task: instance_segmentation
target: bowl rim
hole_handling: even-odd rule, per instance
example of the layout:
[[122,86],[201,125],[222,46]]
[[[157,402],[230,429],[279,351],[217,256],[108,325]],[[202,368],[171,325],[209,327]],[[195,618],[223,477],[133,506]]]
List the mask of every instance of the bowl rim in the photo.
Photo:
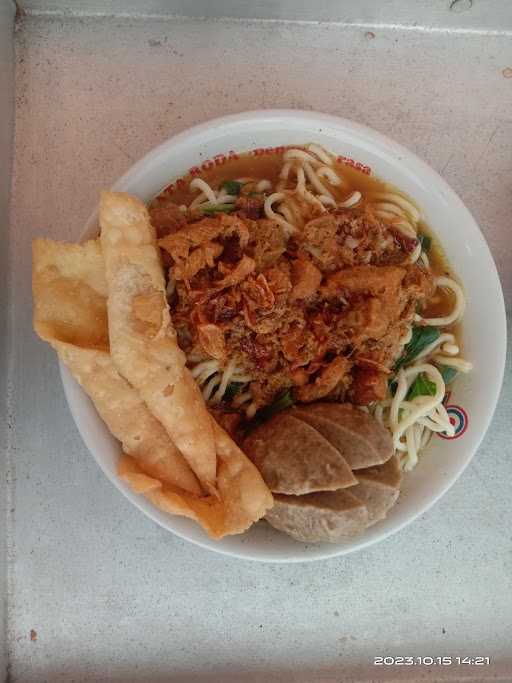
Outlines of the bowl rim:
[[[414,153],[391,138],[365,125],[337,116],[314,111],[290,109],[260,109],[241,112],[211,119],[188,128],[170,137],[149,151],[129,168],[112,186],[112,191],[126,191],[138,183],[150,167],[167,158],[171,149],[214,128],[247,124],[251,122],[282,122],[290,118],[299,119],[311,125],[330,124],[351,133],[357,133],[370,140],[375,147],[392,153],[400,158],[400,165],[408,167],[414,176],[431,179],[442,188],[447,202],[458,210],[465,212],[472,225],[474,234],[484,252],[489,268],[487,275],[491,278],[498,312],[497,329],[498,346],[494,349],[496,357],[492,400],[486,411],[482,426],[465,456],[460,458],[456,471],[439,485],[434,495],[394,526],[371,538],[354,539],[349,547],[335,545],[313,555],[301,554],[290,557],[268,557],[260,552],[251,552],[249,547],[242,552],[190,536],[165,524],[153,511],[153,506],[136,494],[132,494],[116,476],[107,470],[102,461],[96,454],[97,449],[87,426],[79,415],[79,403],[88,396],[79,386],[82,397],[77,398],[76,383],[63,363],[59,359],[59,368],[66,399],[76,426],[86,446],[103,472],[116,488],[140,510],[163,528],[182,539],[204,548],[232,558],[280,564],[311,562],[354,553],[381,541],[395,534],[426,512],[446,493],[461,475],[479,448],[492,420],[498,402],[504,375],[506,356],[506,315],[503,293],[497,269],[488,245],[475,219],[461,199],[440,174]],[[98,205],[87,220],[79,238],[80,242],[91,238],[98,221]]]

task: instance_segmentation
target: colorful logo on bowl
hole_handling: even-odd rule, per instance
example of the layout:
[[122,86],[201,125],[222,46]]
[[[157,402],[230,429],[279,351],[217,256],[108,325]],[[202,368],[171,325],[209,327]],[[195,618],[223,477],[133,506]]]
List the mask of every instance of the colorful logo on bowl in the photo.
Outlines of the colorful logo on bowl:
[[447,404],[450,395],[448,392],[444,402],[451,424],[454,426],[455,433],[452,437],[442,433],[437,433],[441,438],[450,440],[458,438],[464,434],[468,426],[469,420],[467,412],[460,406],[452,404]]

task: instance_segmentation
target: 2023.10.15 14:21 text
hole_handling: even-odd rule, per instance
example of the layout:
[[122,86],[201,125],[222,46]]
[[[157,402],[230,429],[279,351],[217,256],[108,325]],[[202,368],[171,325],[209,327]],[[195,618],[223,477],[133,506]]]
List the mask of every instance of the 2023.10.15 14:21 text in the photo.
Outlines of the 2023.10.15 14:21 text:
[[377,666],[462,666],[466,665],[475,666],[485,666],[490,665],[490,657],[478,656],[473,657],[469,656],[375,656],[373,664]]

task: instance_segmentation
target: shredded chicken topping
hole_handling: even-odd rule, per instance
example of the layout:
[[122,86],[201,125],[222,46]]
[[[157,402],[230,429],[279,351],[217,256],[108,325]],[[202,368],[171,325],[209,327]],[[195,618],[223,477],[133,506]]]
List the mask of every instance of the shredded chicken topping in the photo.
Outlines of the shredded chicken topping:
[[234,357],[252,378],[250,389],[256,407],[267,405],[283,390],[292,389],[296,401],[307,402],[328,398],[351,401],[362,406],[385,397],[389,373],[402,349],[401,341],[416,313],[433,293],[434,286],[431,274],[419,264],[410,265],[410,245],[388,225],[374,216],[370,210],[335,210],[307,222],[299,233],[286,240],[282,226],[259,216],[255,202],[238,207],[237,213],[201,218],[192,212],[184,217],[173,205],[159,206],[152,215],[161,236],[160,242],[169,271],[170,308],[180,344],[189,357],[216,359],[224,365]]

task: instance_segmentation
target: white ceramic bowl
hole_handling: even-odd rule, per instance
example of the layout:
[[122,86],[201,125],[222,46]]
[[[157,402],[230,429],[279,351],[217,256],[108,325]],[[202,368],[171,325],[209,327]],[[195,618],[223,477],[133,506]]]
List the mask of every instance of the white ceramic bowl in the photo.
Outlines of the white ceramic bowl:
[[[461,421],[461,431],[457,439],[447,440],[435,436],[416,469],[405,476],[399,501],[385,520],[367,530],[362,536],[334,545],[306,545],[298,543],[262,523],[254,525],[247,533],[217,541],[210,540],[198,525],[184,518],[169,516],[156,508],[142,496],[135,495],[115,474],[119,450],[118,443],[110,434],[88,398],[63,366],[61,372],[66,396],[73,416],[85,443],[108,478],[134,505],[162,526],[182,538],[220,553],[261,561],[286,562],[309,561],[350,553],[379,541],[402,528],[424,512],[444,494],[461,474],[476,451],[490,423],[500,390],[504,368],[506,333],[503,297],[494,262],[479,228],[464,204],[439,175],[416,156],[392,140],[362,125],[325,114],[288,110],[266,110],[227,116],[194,127],[168,140],[148,154],[116,182],[113,189],[133,193],[147,202],[173,179],[180,177],[190,168],[231,150],[240,151],[316,141],[334,152],[369,166],[374,174],[404,190],[423,209],[428,223],[439,236],[453,268],[465,285],[468,303],[463,325],[464,356],[474,363],[474,372],[458,378],[449,401],[454,418]],[[97,213],[88,220],[83,239],[97,235]]]

